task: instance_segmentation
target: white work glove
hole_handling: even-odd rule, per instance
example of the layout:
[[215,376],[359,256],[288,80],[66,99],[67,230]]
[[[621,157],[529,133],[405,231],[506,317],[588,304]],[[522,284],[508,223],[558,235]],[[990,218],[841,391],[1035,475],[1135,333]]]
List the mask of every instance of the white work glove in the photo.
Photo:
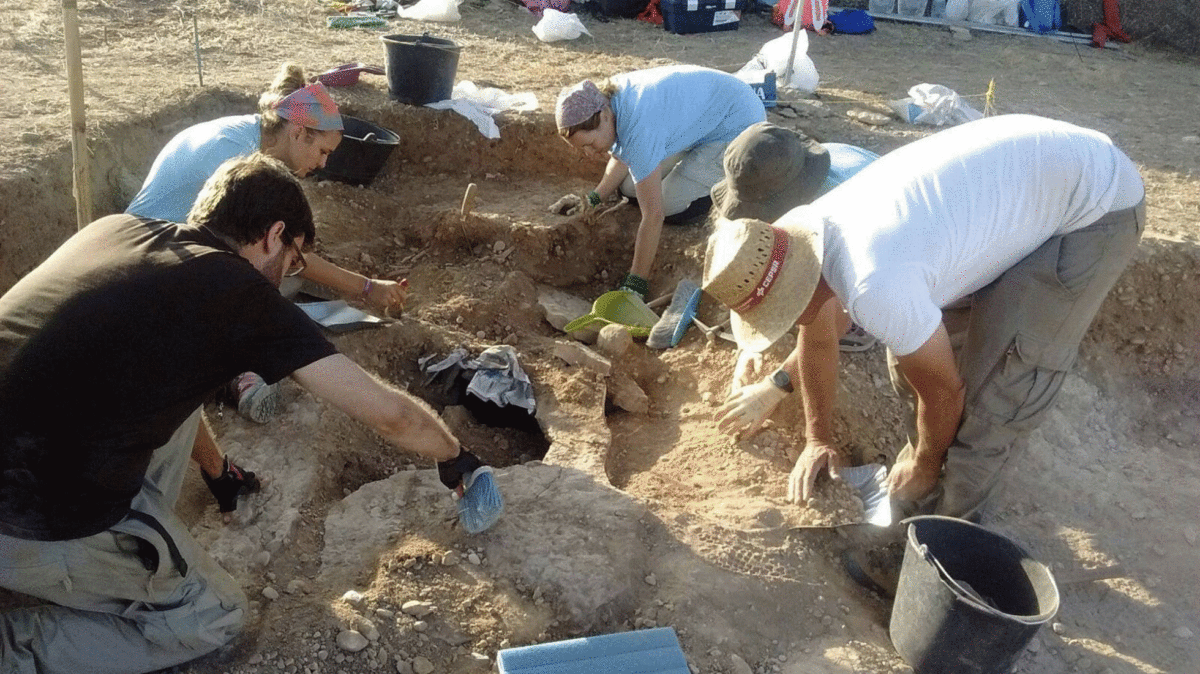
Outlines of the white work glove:
[[750,434],[757,430],[788,393],[775,385],[768,377],[757,383],[745,386],[730,395],[718,411],[720,418],[718,426],[722,432],[733,434],[745,433]]
[[757,376],[762,367],[763,359],[761,352],[739,349],[731,382],[729,396],[735,395],[737,391],[751,383]]

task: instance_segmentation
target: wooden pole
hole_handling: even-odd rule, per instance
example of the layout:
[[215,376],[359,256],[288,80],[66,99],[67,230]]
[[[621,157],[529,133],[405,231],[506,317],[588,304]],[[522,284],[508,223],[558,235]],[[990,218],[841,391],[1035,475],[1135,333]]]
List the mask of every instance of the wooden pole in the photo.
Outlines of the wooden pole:
[[77,11],[77,0],[62,0],[66,60],[71,117],[74,191],[77,213],[77,228],[81,229],[92,221],[92,211],[90,161],[86,137],[86,124],[84,102],[84,93]]

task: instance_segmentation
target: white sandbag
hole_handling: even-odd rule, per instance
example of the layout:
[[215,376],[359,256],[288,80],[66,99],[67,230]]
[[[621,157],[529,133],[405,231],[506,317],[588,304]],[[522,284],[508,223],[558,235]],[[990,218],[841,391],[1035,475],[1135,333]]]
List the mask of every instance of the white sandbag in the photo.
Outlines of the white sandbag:
[[970,9],[970,0],[947,0],[945,8],[945,18],[949,20],[960,21],[966,21],[968,17]]
[[462,19],[458,7],[462,0],[421,0],[408,8],[397,8],[397,14],[398,18],[437,22],[456,22]]
[[[819,76],[812,60],[807,54],[808,46],[808,38],[806,29],[788,33],[769,41],[762,46],[759,51],[738,73],[744,73],[759,70],[769,70],[775,72],[777,79],[777,86],[795,89],[805,93],[812,93],[816,91],[819,81]],[[792,66],[792,74],[789,81],[785,81],[785,73],[793,45],[796,40],[796,51]]]
[[563,12],[550,8],[545,8],[541,20],[531,29],[542,42],[549,42],[574,39],[579,37],[583,34],[591,35],[580,19],[577,14]]
[[1019,0],[971,0],[968,19],[974,22],[999,25],[1017,26],[1018,22],[1018,12]]

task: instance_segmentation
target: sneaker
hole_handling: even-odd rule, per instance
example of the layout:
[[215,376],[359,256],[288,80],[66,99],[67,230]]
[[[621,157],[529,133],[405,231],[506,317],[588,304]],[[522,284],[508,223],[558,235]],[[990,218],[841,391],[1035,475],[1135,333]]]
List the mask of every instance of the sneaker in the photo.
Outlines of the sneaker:
[[841,556],[843,568],[852,579],[860,585],[886,598],[894,598],[899,580],[904,551],[904,543],[896,542],[880,546],[848,548]]
[[257,374],[250,372],[246,372],[239,376],[233,381],[232,385],[237,398],[237,407],[240,414],[257,423],[266,423],[275,413],[280,400],[279,384],[269,385]]
[[846,333],[839,340],[839,349],[844,352],[859,352],[866,351],[872,348],[877,342],[876,338],[868,333],[861,327],[852,322]]

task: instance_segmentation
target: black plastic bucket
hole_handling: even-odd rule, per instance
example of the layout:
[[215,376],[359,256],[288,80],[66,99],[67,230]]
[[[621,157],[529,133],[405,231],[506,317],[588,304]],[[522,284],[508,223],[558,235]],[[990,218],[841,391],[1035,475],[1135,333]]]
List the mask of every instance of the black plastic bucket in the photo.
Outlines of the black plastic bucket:
[[330,179],[357,185],[369,185],[375,178],[399,143],[399,136],[394,132],[364,120],[346,115],[342,115],[344,130],[341,142],[327,158],[325,167],[316,172],[317,179]]
[[1016,658],[1044,623],[1053,618],[1059,607],[1059,593],[1049,569],[1009,539],[964,520],[937,516],[908,518],[907,543],[889,626],[890,637],[899,655],[919,674],[998,674],[1009,672]]
[[423,36],[403,35],[380,36],[387,50],[386,72],[390,95],[394,99],[407,104],[420,105],[449,99],[452,93],[461,47],[452,40]]

